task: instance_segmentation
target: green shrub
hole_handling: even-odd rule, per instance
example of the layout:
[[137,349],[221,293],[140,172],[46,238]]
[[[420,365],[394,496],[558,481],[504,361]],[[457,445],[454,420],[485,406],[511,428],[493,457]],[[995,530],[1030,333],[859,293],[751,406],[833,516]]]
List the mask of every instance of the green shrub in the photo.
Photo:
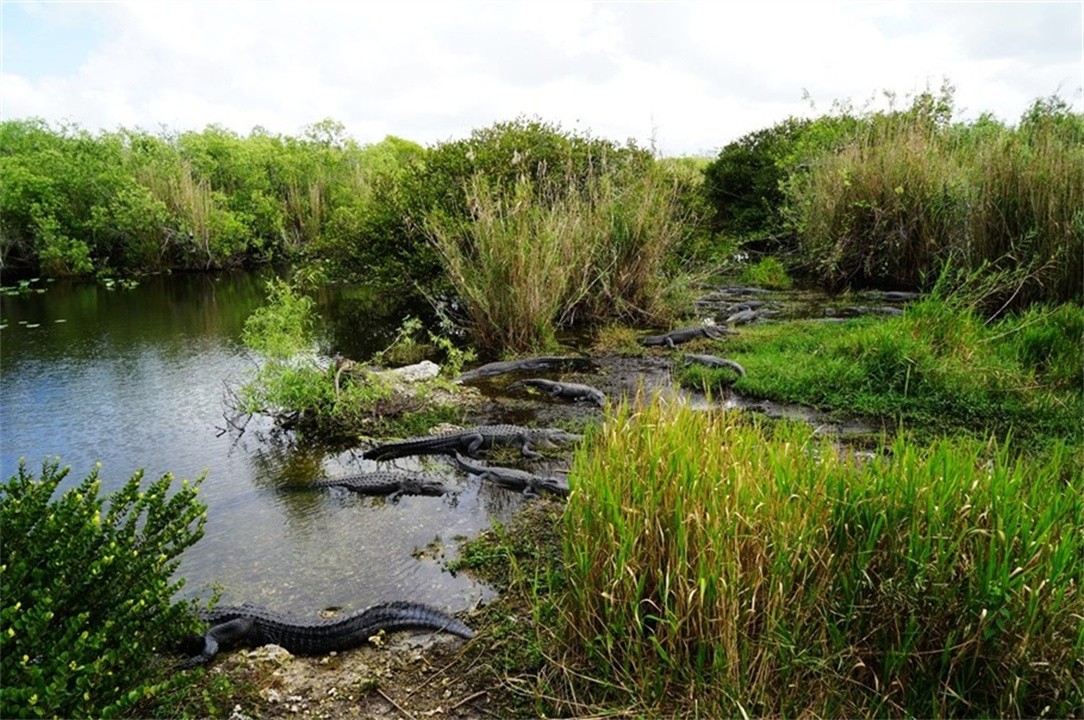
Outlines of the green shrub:
[[782,249],[791,249],[792,230],[785,202],[784,188],[793,178],[806,172],[814,158],[834,152],[853,136],[860,122],[847,107],[812,120],[789,118],[771,127],[750,133],[727,145],[705,169],[703,191],[707,203],[712,209],[711,228],[715,233],[751,240],[769,237],[782,242]]
[[759,287],[775,289],[789,289],[793,283],[781,261],[774,257],[765,257],[755,263],[744,268],[740,278],[742,283]]
[[170,474],[142,489],[142,473],[137,473],[117,492],[102,498],[96,469],[81,483],[54,499],[55,492],[69,471],[47,460],[38,479],[21,466],[0,490],[0,523],[3,535],[0,566],[0,714],[4,717],[101,717],[122,713],[173,683],[156,670],[155,655],[199,629],[188,604],[172,600],[185,581],[173,578],[182,552],[202,537],[206,509],[196,498],[201,478],[175,488]]
[[1074,716],[1084,710],[1084,638],[1083,626],[1084,489],[1080,475],[1064,472],[1072,459],[1060,444],[1042,461],[1024,461],[1004,446],[970,441],[940,441],[921,451],[901,439],[863,460],[842,452],[805,425],[781,423],[765,428],[727,412],[698,410],[658,400],[619,408],[576,454],[563,538],[567,585],[561,604],[566,675],[578,687],[569,696],[670,714],[676,710],[710,716]]
[[788,172],[782,161],[793,152],[793,146],[810,121],[793,118],[788,119],[769,128],[750,133],[724,147],[719,154],[705,169],[704,193],[714,212],[711,225],[713,232],[742,237],[767,234],[781,230],[783,197],[781,185]]
[[406,236],[423,237],[409,221],[408,203],[402,201],[404,170],[415,165],[425,150],[395,137],[365,148],[347,138],[343,126],[327,119],[304,129],[300,138],[272,135],[257,127],[246,138],[214,124],[201,131],[155,135],[133,129],[93,135],[75,126],[51,127],[41,120],[0,122],[0,172],[6,185],[0,197],[0,255],[8,266],[53,274],[87,274],[105,270],[136,273],[168,267],[205,269],[251,265],[293,258],[304,252],[336,259],[342,273],[366,271],[366,264],[392,265],[386,276],[401,278],[413,253],[400,249]]
[[[266,414],[280,427],[327,444],[364,434],[415,434],[439,423],[461,420],[462,407],[450,398],[457,390],[440,378],[413,384],[408,391],[396,388],[386,379],[351,359],[337,358],[331,365],[318,361],[313,328],[316,318],[312,299],[281,278],[268,282],[268,302],[249,317],[243,329],[243,342],[262,356],[254,374],[236,390],[233,409],[241,415]],[[443,356],[446,371],[454,374],[473,356],[444,338],[429,333],[429,349]],[[392,347],[375,357],[381,360],[417,346],[412,334],[420,325],[408,319]],[[434,398],[438,389],[445,394]]]

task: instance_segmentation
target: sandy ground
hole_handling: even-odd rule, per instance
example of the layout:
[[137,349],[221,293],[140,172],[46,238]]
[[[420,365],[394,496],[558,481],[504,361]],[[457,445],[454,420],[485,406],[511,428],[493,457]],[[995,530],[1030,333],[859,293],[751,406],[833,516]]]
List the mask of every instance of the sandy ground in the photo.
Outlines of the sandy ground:
[[323,657],[295,657],[280,647],[271,645],[253,650],[235,652],[220,659],[209,670],[210,674],[223,673],[236,682],[247,682],[257,688],[257,698],[235,706],[230,717],[236,720],[247,718],[463,718],[504,717],[486,707],[494,703],[493,688],[476,687],[462,677],[467,662],[462,651],[466,641],[450,635],[402,632],[352,650]]

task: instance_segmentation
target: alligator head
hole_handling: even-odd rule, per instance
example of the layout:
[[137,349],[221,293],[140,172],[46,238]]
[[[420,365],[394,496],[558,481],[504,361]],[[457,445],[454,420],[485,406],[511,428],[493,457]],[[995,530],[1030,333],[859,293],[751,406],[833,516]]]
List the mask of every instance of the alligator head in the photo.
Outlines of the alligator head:
[[448,491],[447,487],[440,481],[431,479],[414,479],[404,482],[404,490],[407,494],[430,496],[440,496],[446,494]]

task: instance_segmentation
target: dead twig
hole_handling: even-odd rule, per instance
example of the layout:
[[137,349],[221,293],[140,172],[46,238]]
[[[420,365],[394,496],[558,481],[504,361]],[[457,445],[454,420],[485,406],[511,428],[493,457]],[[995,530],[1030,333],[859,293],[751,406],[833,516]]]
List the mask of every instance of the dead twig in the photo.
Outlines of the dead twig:
[[448,712],[451,712],[468,703],[482,696],[488,695],[491,690],[484,690],[478,691],[470,695],[448,708]]
[[410,720],[415,720],[414,716],[403,708],[390,697],[380,688],[376,688],[376,690],[381,696],[386,701],[390,704],[404,716]]

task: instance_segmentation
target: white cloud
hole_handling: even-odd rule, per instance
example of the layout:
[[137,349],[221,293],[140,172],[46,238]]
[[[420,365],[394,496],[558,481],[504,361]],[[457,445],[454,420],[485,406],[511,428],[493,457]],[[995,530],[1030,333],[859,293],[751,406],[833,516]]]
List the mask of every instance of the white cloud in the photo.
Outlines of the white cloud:
[[151,2],[98,5],[1,6],[20,33],[47,24],[85,27],[84,49],[65,64],[55,50],[49,62],[34,63],[34,48],[5,29],[3,116],[74,120],[92,129],[131,125],[188,129],[217,123],[245,133],[256,125],[288,134],[327,116],[341,121],[358,141],[373,142],[390,133],[425,143],[463,136],[473,128],[525,114],[621,141],[631,136],[645,143],[655,131],[661,150],[668,153],[712,152],[741,134],[810,110],[801,98],[806,89],[824,110],[834,98],[862,100],[885,88],[902,94],[938,87],[945,76],[957,86],[958,104],[975,114],[986,109],[1013,122],[1033,99],[1058,91],[1081,106],[1084,3],[963,3],[952,4],[769,2],[591,3],[553,2],[446,2],[352,3]]

